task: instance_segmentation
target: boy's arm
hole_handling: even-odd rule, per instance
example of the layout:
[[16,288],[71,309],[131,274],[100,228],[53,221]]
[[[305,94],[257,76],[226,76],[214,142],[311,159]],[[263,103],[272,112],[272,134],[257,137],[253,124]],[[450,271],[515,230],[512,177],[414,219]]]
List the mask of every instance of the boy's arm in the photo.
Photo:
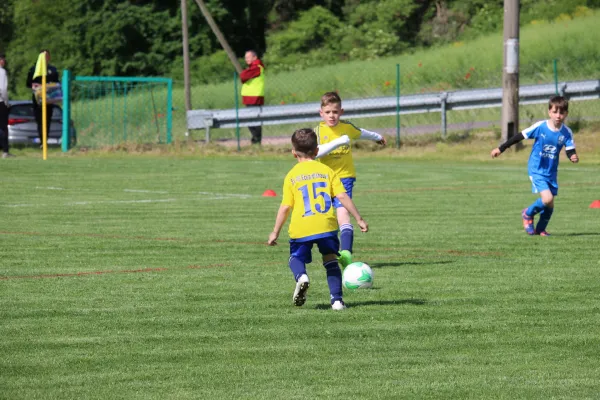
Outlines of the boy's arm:
[[382,145],[386,145],[387,142],[385,138],[381,135],[375,132],[369,131],[365,129],[361,128],[360,129],[361,134],[359,139],[363,139],[372,140]]
[[347,145],[351,142],[347,134],[342,136],[328,143],[324,144],[318,146],[318,153],[315,158],[317,159],[324,156],[328,154],[332,151],[343,145]]
[[577,156],[575,148],[571,148],[565,150],[567,156],[570,160],[571,162],[576,163],[579,161],[578,154]]
[[275,226],[274,226],[273,231],[269,236],[267,244],[273,246],[277,244],[276,241],[284,224],[287,219],[291,207],[287,205],[281,205],[278,211],[276,218]]
[[491,155],[493,158],[497,157],[507,149],[513,145],[525,139],[524,133],[520,133],[515,135],[510,138],[504,143],[502,144],[498,147],[492,150]]
[[368,224],[363,219],[359,213],[354,203],[351,198],[347,195],[348,194],[344,192],[336,196],[336,197],[348,211],[355,219],[360,227],[362,232],[368,232]]

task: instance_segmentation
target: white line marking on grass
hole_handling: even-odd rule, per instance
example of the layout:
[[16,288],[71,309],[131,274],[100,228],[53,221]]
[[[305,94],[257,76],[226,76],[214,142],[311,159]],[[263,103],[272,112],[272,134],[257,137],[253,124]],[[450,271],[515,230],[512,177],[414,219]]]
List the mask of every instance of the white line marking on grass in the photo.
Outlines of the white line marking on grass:
[[252,197],[252,195],[246,194],[241,194],[225,193],[205,192],[197,192],[197,194],[206,195],[217,196],[219,196],[214,198],[223,198],[221,199],[228,198],[248,198]]
[[66,190],[65,188],[55,187],[40,187],[38,186],[34,189],[38,189],[53,190]]
[[116,204],[139,203],[143,203],[166,202],[172,202],[177,200],[175,199],[147,199],[145,200],[131,200],[109,201],[86,201],[66,203],[63,205],[81,205],[102,204]]
[[159,191],[143,190],[125,189],[124,188],[124,192],[139,193],[152,193],[165,194],[169,193],[166,191]]

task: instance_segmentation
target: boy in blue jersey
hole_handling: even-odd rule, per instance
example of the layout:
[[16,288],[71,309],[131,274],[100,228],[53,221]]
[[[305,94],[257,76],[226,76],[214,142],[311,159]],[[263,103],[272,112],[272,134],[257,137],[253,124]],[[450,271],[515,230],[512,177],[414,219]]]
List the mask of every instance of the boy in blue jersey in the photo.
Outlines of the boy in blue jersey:
[[[320,162],[332,168],[340,178],[348,195],[351,199],[356,176],[350,143],[343,145],[327,154],[323,154],[326,146],[347,135],[351,140],[364,139],[372,140],[381,145],[386,145],[386,139],[380,134],[356,127],[348,121],[340,120],[344,112],[340,96],[334,92],[327,92],[322,96],[320,114],[323,121],[315,128],[320,148],[318,157]],[[352,262],[354,232],[350,219],[350,212],[335,198],[334,205],[340,229],[340,262],[344,268]]]
[[345,306],[342,296],[342,275],[337,260],[339,254],[338,225],[334,212],[333,200],[338,199],[354,217],[363,232],[368,232],[368,225],[361,217],[352,200],[346,193],[339,178],[332,169],[314,160],[318,153],[317,137],[313,129],[305,128],[295,131],[292,137],[293,153],[298,162],[288,173],[284,180],[282,201],[277,214],[274,228],[268,239],[268,245],[276,245],[281,230],[291,210],[291,221],[289,225],[290,249],[289,266],[296,281],[293,301],[296,306],[302,306],[306,300],[306,293],[309,287],[309,280],[305,264],[312,262],[311,250],[315,243],[323,257],[323,264],[326,269],[327,278],[330,294],[332,310],[343,310]]
[[[553,213],[554,207],[554,198],[558,193],[557,173],[560,151],[564,146],[568,159],[575,164],[579,161],[576,151],[572,131],[563,123],[568,115],[568,102],[563,96],[555,96],[549,99],[548,112],[550,119],[538,122],[520,133],[512,137],[497,148],[493,149],[491,153],[491,157],[497,157],[512,145],[526,139],[535,139],[528,163],[528,171],[532,186],[532,193],[540,193],[540,198],[521,212],[525,232],[530,235],[550,236],[546,228]],[[534,229],[534,216],[539,213],[539,220]]]

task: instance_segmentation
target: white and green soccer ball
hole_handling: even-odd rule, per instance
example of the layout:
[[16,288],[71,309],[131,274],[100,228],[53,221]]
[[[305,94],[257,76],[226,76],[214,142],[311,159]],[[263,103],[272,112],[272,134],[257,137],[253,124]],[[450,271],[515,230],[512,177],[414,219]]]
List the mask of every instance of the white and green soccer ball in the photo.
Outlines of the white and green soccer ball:
[[366,263],[360,262],[355,262],[348,265],[344,270],[342,276],[342,280],[344,288],[353,290],[358,289],[367,288],[371,288],[373,284],[373,280],[374,276],[372,269]]

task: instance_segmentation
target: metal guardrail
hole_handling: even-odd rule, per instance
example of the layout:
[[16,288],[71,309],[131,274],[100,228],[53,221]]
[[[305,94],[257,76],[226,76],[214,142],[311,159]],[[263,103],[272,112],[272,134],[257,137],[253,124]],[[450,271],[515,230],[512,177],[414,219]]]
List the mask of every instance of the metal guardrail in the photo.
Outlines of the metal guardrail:
[[[188,130],[199,129],[206,129],[206,141],[210,139],[210,128],[230,128],[260,125],[275,125],[319,121],[320,102],[310,103],[217,110],[191,110],[187,112],[187,122]],[[502,88],[491,88],[401,96],[399,103],[399,114],[441,112],[441,132],[446,135],[446,112],[450,110],[458,110],[497,107],[502,107]],[[583,81],[563,82],[558,85],[548,84],[521,86],[519,94],[519,104],[530,104],[543,103],[558,92],[571,100],[581,100],[600,99],[600,79]],[[366,99],[349,99],[343,101],[344,118],[352,119],[395,115],[397,111],[397,97],[392,96]]]

